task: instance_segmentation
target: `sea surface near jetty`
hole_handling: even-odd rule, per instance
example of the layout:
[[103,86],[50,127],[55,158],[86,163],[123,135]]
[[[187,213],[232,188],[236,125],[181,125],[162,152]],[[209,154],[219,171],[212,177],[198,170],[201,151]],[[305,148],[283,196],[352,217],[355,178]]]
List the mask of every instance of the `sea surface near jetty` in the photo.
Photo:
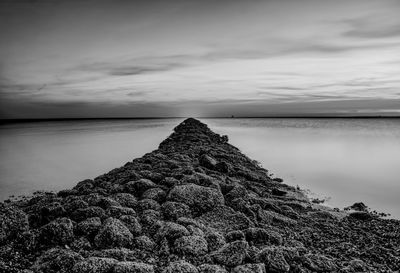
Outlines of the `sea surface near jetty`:
[[[258,161],[271,172],[284,179],[287,184],[298,185],[302,188],[309,189],[319,198],[330,197],[329,205],[341,208],[361,200],[371,207],[380,211],[391,213],[392,217],[400,219],[400,205],[398,199],[400,195],[399,179],[400,175],[400,119],[291,119],[269,118],[267,119],[202,119],[215,132],[228,135],[232,144],[240,148],[243,153]],[[103,120],[7,124],[0,126],[0,201],[11,195],[28,194],[36,190],[59,190],[72,187],[80,180],[94,177],[157,148],[158,144],[169,135],[173,127],[184,119],[151,119],[147,120]]]

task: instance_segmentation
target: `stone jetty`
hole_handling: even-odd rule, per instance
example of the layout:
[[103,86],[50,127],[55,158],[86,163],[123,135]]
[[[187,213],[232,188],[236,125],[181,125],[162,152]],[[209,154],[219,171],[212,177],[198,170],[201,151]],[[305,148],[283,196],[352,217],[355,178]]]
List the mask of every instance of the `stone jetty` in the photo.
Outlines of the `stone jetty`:
[[47,273],[59,272],[88,273],[195,273],[340,272],[397,272],[400,267],[400,221],[382,218],[363,207],[353,212],[331,209],[311,202],[300,189],[284,184],[281,179],[271,177],[268,171],[229,144],[227,136],[221,136],[211,131],[206,125],[190,117],[177,126],[172,134],[160,144],[158,149],[94,179],[89,179],[79,182],[74,188],[54,193],[44,193],[28,198],[0,203],[0,272]]

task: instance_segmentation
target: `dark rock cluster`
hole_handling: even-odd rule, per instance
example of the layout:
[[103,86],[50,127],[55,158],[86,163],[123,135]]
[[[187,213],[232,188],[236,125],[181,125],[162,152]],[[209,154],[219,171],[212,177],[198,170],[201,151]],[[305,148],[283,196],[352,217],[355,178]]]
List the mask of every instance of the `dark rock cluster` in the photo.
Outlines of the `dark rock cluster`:
[[214,133],[204,124],[194,119],[187,119],[176,127],[172,135],[161,143],[158,149],[94,179],[81,181],[73,189],[60,191],[56,194],[46,193],[22,200],[0,204],[0,272],[44,273],[48,272],[119,273],[135,272],[140,273],[192,273],[333,272],[394,272],[400,268],[400,221],[381,218],[361,210],[362,215],[350,215],[346,212],[334,210],[312,203],[299,189],[283,184],[281,179],[272,179],[266,170],[228,143],[228,138]]

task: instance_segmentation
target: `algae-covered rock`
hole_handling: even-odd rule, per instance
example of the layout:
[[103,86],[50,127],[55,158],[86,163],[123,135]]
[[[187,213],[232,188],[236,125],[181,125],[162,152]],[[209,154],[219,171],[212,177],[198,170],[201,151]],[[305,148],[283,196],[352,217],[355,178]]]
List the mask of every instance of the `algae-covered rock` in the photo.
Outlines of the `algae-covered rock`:
[[68,218],[60,218],[51,222],[40,228],[39,233],[39,242],[45,245],[63,245],[68,244],[72,242],[74,238],[73,229],[73,225],[72,221]]
[[207,253],[208,249],[207,241],[201,236],[184,236],[179,238],[175,241],[174,246],[177,252],[182,254],[185,255],[203,255]]
[[35,263],[31,269],[36,273],[69,273],[72,269],[74,264],[84,259],[81,255],[71,250],[58,248],[52,248],[41,255],[35,262]]
[[218,265],[210,264],[203,264],[199,266],[198,265],[198,269],[199,273],[228,273],[228,271],[224,268]]
[[130,246],[132,242],[133,238],[132,234],[129,230],[120,220],[110,217],[105,221],[103,226],[99,232],[96,236],[94,240],[96,246],[100,248],[126,247]]
[[257,263],[255,264],[248,264],[240,265],[232,269],[231,273],[264,273],[266,272],[265,265],[261,263]]
[[246,252],[248,248],[249,247],[247,242],[241,241],[236,241],[231,243],[227,244],[220,249],[218,250],[212,255],[216,263],[231,267],[233,267],[242,264],[246,256]]
[[120,262],[116,264],[113,270],[113,273],[154,273],[154,269],[153,265],[137,262]]
[[29,226],[28,217],[25,213],[18,208],[0,203],[0,244],[5,241],[11,239],[15,238],[15,236],[23,232],[28,230]]
[[170,265],[166,267],[164,271],[161,272],[165,273],[198,273],[198,272],[197,268],[193,265],[185,261],[178,261],[170,264]]
[[212,188],[200,186],[193,184],[186,184],[188,185],[175,186],[170,192],[167,199],[171,201],[183,203],[187,205],[191,208],[193,212],[198,213],[203,213],[211,210],[216,207],[224,204],[224,198],[222,194],[219,190]]
[[258,259],[259,261],[264,263],[267,270],[272,272],[281,273],[289,272],[290,268],[290,266],[285,259],[283,251],[279,248],[275,247],[267,247],[261,250],[261,251],[258,255]]
[[73,273],[111,273],[113,269],[117,262],[117,260],[110,258],[91,257],[76,263],[73,267],[72,270]]

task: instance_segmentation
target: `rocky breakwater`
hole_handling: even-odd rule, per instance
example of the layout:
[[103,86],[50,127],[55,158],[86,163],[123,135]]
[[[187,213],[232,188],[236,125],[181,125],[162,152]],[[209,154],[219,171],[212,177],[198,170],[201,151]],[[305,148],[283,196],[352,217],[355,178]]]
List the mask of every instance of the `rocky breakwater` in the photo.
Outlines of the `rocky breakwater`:
[[268,172],[228,143],[228,138],[214,133],[204,124],[194,119],[187,119],[176,127],[173,134],[160,144],[158,149],[94,179],[81,181],[73,189],[39,195],[28,199],[0,204],[0,271],[5,272],[21,272],[126,273],[130,272],[145,273],[160,272],[175,273],[320,272],[394,272],[400,268],[400,221],[383,219],[366,212],[352,214],[315,205],[298,189],[284,184],[280,179],[272,179]]

